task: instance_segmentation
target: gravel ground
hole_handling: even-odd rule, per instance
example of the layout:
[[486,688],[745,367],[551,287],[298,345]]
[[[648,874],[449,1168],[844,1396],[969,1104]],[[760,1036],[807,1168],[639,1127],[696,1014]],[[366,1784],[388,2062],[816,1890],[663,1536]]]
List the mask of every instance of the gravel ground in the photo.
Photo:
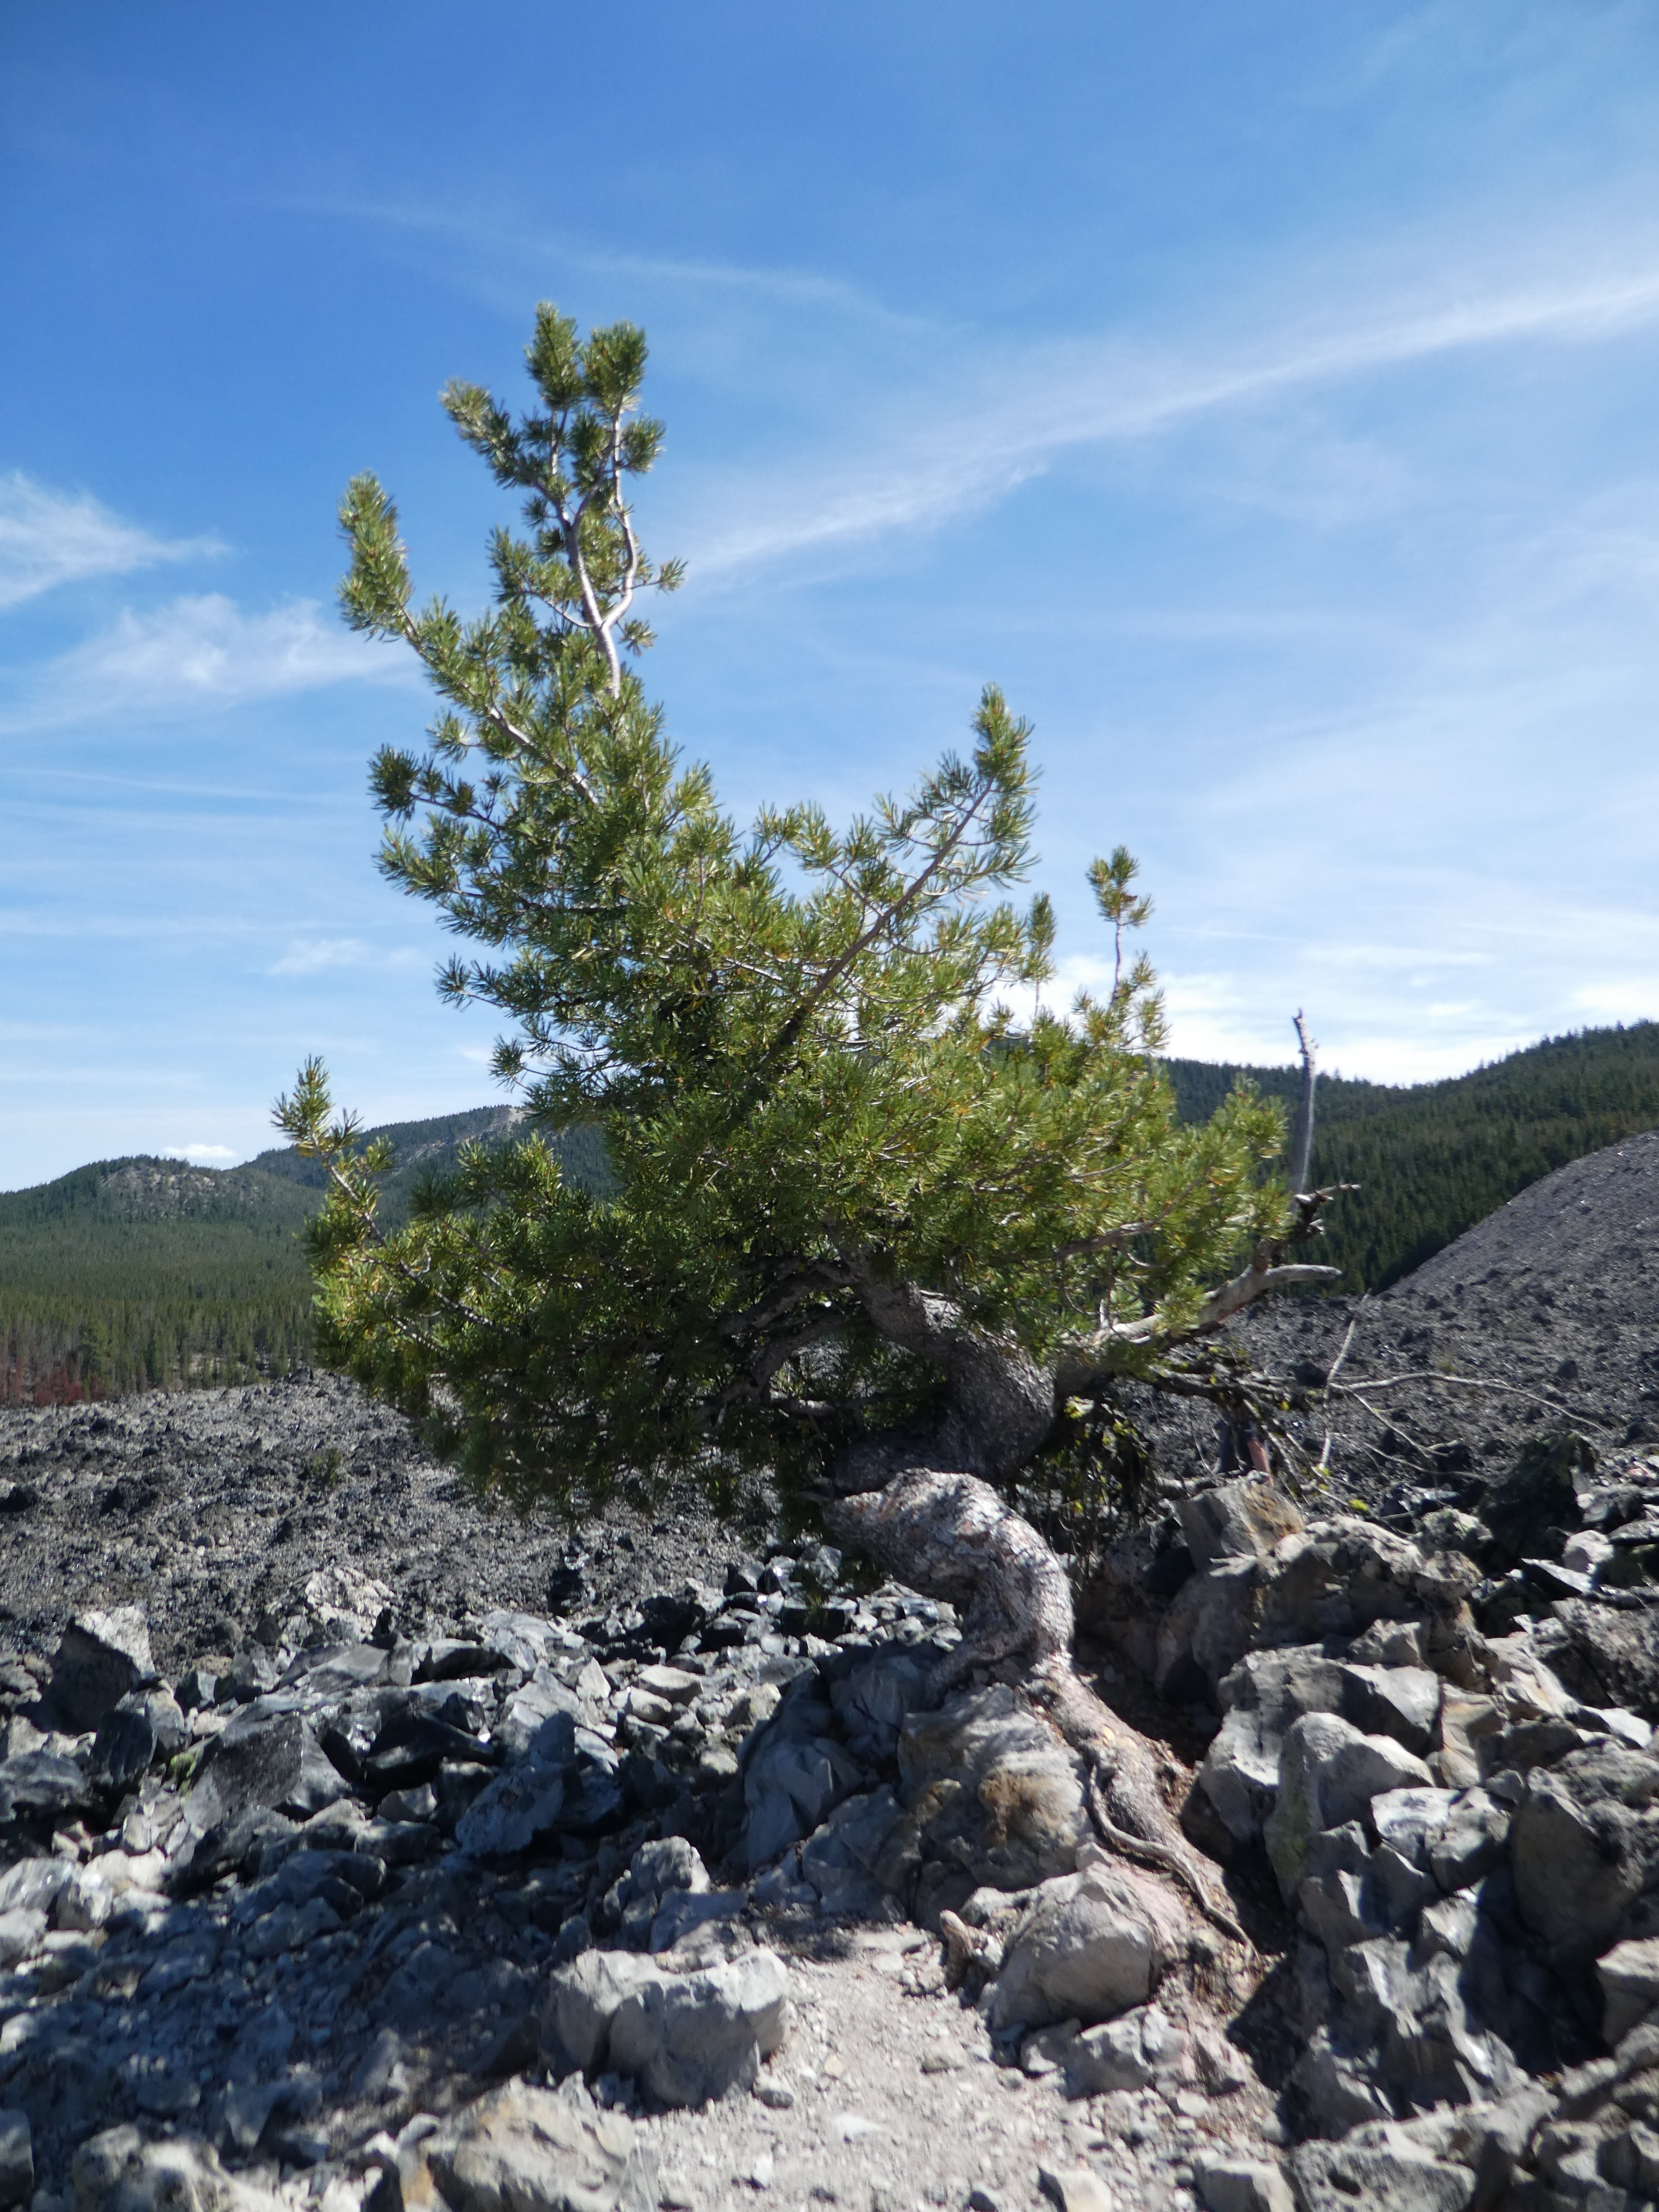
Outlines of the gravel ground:
[[268,1613],[281,1617],[311,1574],[342,1564],[386,1584],[395,1626],[405,1635],[450,1632],[493,1608],[569,1613],[625,1608],[637,1593],[672,1589],[693,1577],[721,1581],[727,1562],[755,1553],[766,1527],[766,1499],[757,1493],[737,1522],[719,1523],[692,1492],[675,1492],[648,1516],[618,1505],[576,1540],[554,1516],[480,1510],[449,1470],[432,1462],[404,1418],[334,1376],[302,1373],[276,1383],[122,1400],[106,1405],[0,1411],[0,1629],[15,1646],[49,1653],[72,1613],[90,1606],[141,1603],[148,1613],[157,1665],[172,1676],[202,1655],[234,1653]]
[[1109,2203],[1165,2212],[1192,2205],[1191,2160],[1205,2153],[1271,2159],[1282,2134],[1272,2116],[1272,2098],[1255,2080],[1221,2099],[1189,2086],[1170,2100],[1150,2092],[1068,2101],[1054,2073],[1041,2075],[994,2063],[982,2023],[958,1998],[945,1993],[933,1941],[909,1928],[858,1931],[790,1956],[797,2021],[757,2096],[644,2122],[656,2141],[665,2202],[723,2212],[760,2201],[897,2212],[912,2205],[963,2206],[975,2190],[1006,2210],[1054,2205],[1054,2181],[1045,2187],[1039,2174],[1109,2176]]

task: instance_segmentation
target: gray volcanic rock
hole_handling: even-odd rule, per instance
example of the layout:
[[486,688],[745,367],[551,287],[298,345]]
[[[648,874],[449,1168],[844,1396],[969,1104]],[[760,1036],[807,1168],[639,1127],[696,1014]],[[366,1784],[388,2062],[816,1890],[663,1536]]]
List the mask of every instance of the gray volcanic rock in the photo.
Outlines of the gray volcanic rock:
[[26,2203],[33,2191],[34,2175],[30,2130],[27,2114],[15,2111],[0,2111],[0,2208],[10,2208]]
[[253,1704],[209,1743],[185,1810],[202,1830],[256,1809],[268,1809],[301,1821],[349,1795],[349,1784],[326,1758],[301,1712],[267,1710],[281,1701],[275,1699]]
[[407,2176],[399,2174],[399,2201],[407,2205],[431,2194],[457,2212],[656,2212],[659,2187],[653,2158],[625,2115],[595,2111],[591,2104],[516,2081],[474,2105],[456,2124],[420,2139],[406,2154]]
[[1043,1882],[1032,1893],[1026,1911],[1010,1936],[987,2015],[994,2029],[1041,2027],[1068,2018],[1097,2022],[1146,2002],[1167,1970],[1182,1954],[1186,1930],[1167,1889],[1129,1868],[1095,1863],[1084,1872]]
[[1511,1848],[1516,1898],[1523,1919],[1558,1960],[1588,1961],[1620,1941],[1659,1931],[1659,1760],[1607,1741],[1592,1747],[1571,1750],[1555,1765],[1533,1772],[1513,1820]]
[[43,1750],[18,1754],[0,1763],[0,1826],[60,1824],[90,1807],[93,1792],[82,1769],[71,1760]]
[[76,1617],[64,1633],[55,1655],[46,1705],[55,1723],[71,1734],[96,1728],[124,1697],[153,1678],[155,1671],[147,1620],[142,1608],[129,1606],[109,1611],[90,1610]]
[[668,1963],[629,1954],[592,1951],[553,1974],[543,2028],[543,2045],[554,2065],[593,2071],[608,2068],[640,2079],[653,2096],[672,2106],[701,2104],[736,2087],[752,2087],[762,2059],[777,2051],[788,2027],[788,1975],[781,1958],[759,1948],[717,1966],[677,1973]]

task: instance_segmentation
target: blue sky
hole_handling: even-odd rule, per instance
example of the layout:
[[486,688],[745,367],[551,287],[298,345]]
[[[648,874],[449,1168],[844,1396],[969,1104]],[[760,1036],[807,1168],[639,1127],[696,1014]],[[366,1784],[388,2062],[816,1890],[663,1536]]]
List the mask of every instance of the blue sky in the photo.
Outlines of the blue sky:
[[640,502],[649,544],[690,563],[646,675],[738,811],[811,792],[844,813],[958,742],[988,678],[1036,723],[1042,849],[1068,981],[1102,960],[1083,869],[1120,839],[1141,856],[1178,1052],[1280,1060],[1303,1006],[1330,1066],[1399,1082],[1456,1072],[1547,1032],[1659,1013],[1654,726],[1659,678],[1659,26],[1649,4],[1191,4],[637,5],[624,15],[542,4],[62,7],[0,0],[0,716],[7,829],[0,854],[0,1186],[24,1186],[94,1157],[166,1149],[223,1164],[269,1143],[269,1103],[312,1049],[371,1120],[484,1102],[490,1020],[439,1006],[430,981],[447,940],[375,874],[364,764],[379,743],[419,738],[426,699],[396,653],[352,639],[333,614],[339,490],[372,466],[399,498],[419,584],[476,602],[499,497],[437,410],[439,386],[459,374],[518,401],[534,301],[646,325],[667,448]]

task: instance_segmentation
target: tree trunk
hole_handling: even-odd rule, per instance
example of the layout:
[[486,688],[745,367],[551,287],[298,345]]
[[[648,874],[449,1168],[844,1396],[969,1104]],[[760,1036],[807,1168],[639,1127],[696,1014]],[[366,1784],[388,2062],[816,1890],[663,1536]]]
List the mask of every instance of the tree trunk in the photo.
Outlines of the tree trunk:
[[1297,1036],[1302,1071],[1302,1085],[1296,1132],[1290,1164],[1290,1188],[1293,1194],[1307,1192],[1310,1186],[1312,1151],[1316,1115],[1317,1074],[1315,1042],[1309,1036],[1304,1014],[1299,1010],[1292,1023]]
[[1083,1767],[1095,1824],[1106,1844],[1168,1878],[1210,1923],[1239,1942],[1245,1940],[1222,1898],[1213,1869],[1188,1844],[1159,1790],[1156,1755],[1146,1738],[1112,1712],[1078,1675],[1072,1662],[1073,1611],[1067,1573],[1036,1528],[1007,1506],[980,1471],[1012,1474],[1046,1441],[1054,1421],[1054,1383],[1030,1359],[942,1325],[949,1304],[915,1293],[900,1314],[914,1347],[946,1364],[953,1386],[944,1419],[930,1438],[902,1433],[871,1439],[845,1454],[831,1476],[836,1495],[823,1504],[824,1522],[836,1540],[863,1552],[904,1585],[957,1608],[963,1639],[936,1669],[929,1690],[937,1703],[975,1675],[1010,1684],[1070,1747]]

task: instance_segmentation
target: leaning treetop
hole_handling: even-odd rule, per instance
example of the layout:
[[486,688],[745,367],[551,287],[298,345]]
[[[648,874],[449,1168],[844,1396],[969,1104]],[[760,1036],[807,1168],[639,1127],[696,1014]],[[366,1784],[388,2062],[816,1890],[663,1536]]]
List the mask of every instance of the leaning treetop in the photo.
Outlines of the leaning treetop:
[[1091,872],[1117,957],[1112,987],[1060,1012],[1039,1006],[1054,935],[1048,899],[1012,900],[1032,869],[1029,731],[988,688],[973,721],[973,748],[839,830],[809,801],[763,812],[746,833],[717,805],[708,769],[679,761],[637,678],[642,594],[679,580],[642,555],[624,493],[658,453],[661,427],[636,412],[646,346],[626,324],[589,335],[543,306],[527,356],[541,409],[518,422],[477,386],[452,386],[444,402],[462,435],[523,501],[525,533],[495,532],[491,609],[469,623],[440,600],[416,612],[394,507],[373,477],[354,479],[341,513],[352,556],[342,601],[354,627],[412,647],[443,703],[424,755],[383,750],[372,774],[388,828],[380,866],[477,948],[443,971],[442,994],[499,1007],[511,1026],[495,1061],[544,1125],[598,1124],[615,1178],[608,1196],[572,1188],[539,1140],[471,1156],[394,1236],[375,1223],[375,1152],[358,1158],[314,1061],[278,1113],[291,1138],[332,1159],[334,1194],[313,1231],[325,1354],[418,1417],[476,1480],[580,1508],[629,1474],[695,1470],[715,1490],[741,1465],[767,1464],[794,1485],[866,1493],[917,1465],[1006,1483],[1036,1458],[1110,1437],[1114,1378],[1131,1374],[1191,1389],[1216,1378],[1182,1348],[1261,1290],[1332,1272],[1280,1264],[1283,1246],[1313,1224],[1263,1172],[1283,1143],[1276,1112],[1242,1090],[1203,1127],[1182,1127],[1154,1054],[1164,1032],[1151,969],[1124,947],[1149,910],[1121,847]]

